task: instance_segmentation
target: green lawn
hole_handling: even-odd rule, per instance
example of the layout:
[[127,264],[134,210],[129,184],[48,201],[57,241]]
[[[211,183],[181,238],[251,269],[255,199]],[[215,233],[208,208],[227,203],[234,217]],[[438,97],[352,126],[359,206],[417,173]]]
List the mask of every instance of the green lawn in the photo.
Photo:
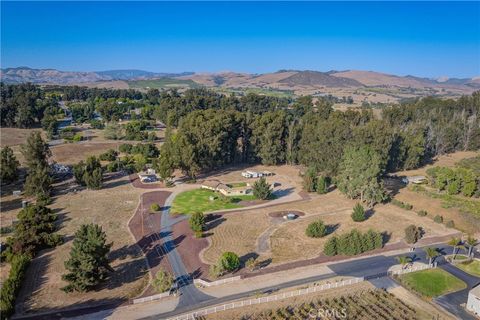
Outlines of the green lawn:
[[[252,195],[225,197],[218,193],[204,189],[194,189],[196,190],[186,191],[178,194],[173,201],[171,211],[174,214],[189,214],[195,212],[205,212],[224,209],[231,209],[240,207],[241,206],[237,203],[243,200],[253,200],[256,198]],[[210,196],[216,197],[213,201],[209,200]]]
[[480,261],[474,260],[470,261],[457,264],[456,266],[466,272],[472,275],[480,277]]
[[435,297],[466,288],[466,284],[462,281],[444,270],[436,268],[437,269],[432,269],[409,273],[400,276],[399,278],[402,284],[406,287],[421,294],[422,295],[428,297]]
[[235,188],[246,187],[247,185],[247,183],[245,182],[239,182],[235,183],[228,183],[227,186],[229,186],[231,188]]
[[164,88],[183,87],[190,88],[197,88],[201,86],[192,80],[188,80],[169,78],[159,78],[161,79],[141,80],[137,80],[127,81],[130,88],[140,88],[140,89],[148,87],[151,88],[155,88],[159,89]]

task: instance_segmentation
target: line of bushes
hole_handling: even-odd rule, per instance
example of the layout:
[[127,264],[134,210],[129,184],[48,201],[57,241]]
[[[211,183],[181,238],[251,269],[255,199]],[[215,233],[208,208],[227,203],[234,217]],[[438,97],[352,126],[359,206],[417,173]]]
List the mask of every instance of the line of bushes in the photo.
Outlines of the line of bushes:
[[357,255],[369,251],[383,247],[383,234],[369,229],[365,234],[354,228],[351,232],[343,234],[339,236],[333,236],[324,244],[324,254],[328,256],[332,256],[340,254],[347,255]]
[[30,256],[26,254],[13,256],[11,260],[11,268],[9,272],[9,276],[3,284],[1,288],[0,295],[0,319],[6,319],[14,313],[15,300],[18,292],[20,288],[25,275],[26,270],[31,260]]
[[392,199],[390,203],[396,206],[397,206],[406,210],[411,210],[413,209],[413,205],[394,199]]

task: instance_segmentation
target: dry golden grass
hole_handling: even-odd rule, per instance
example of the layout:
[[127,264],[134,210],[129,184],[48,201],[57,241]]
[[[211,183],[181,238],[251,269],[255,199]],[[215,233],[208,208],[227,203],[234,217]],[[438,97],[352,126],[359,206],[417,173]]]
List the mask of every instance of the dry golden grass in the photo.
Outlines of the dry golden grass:
[[427,236],[435,236],[447,234],[453,231],[441,225],[432,223],[430,219],[418,216],[415,212],[404,210],[392,205],[377,205],[373,214],[368,220],[361,223],[353,222],[350,216],[356,201],[347,199],[337,190],[324,195],[313,195],[312,200],[283,204],[271,207],[247,210],[248,211],[227,214],[222,217],[226,220],[208,232],[214,233],[210,236],[211,245],[204,253],[203,258],[209,263],[214,263],[222,252],[227,250],[235,252],[241,256],[255,251],[258,237],[274,223],[267,214],[273,211],[296,210],[304,212],[305,216],[293,221],[280,223],[273,230],[270,236],[270,243],[271,253],[265,252],[263,258],[271,257],[274,264],[298,260],[302,260],[316,257],[322,252],[324,243],[330,237],[318,238],[310,238],[305,235],[305,229],[310,222],[320,219],[327,225],[337,226],[334,233],[339,234],[349,231],[354,228],[364,231],[371,229],[389,233],[391,244],[404,238],[404,230],[408,225],[413,224],[424,227]]
[[[58,247],[41,252],[34,260],[27,273],[18,301],[22,309],[26,311],[31,310],[39,311],[49,308],[60,308],[83,303],[87,301],[92,304],[103,299],[113,299],[130,297],[139,293],[146,284],[148,277],[145,272],[146,266],[144,258],[129,231],[127,224],[137,205],[142,190],[132,188],[127,176],[105,182],[105,188],[100,190],[85,190],[56,197],[51,207],[58,212],[61,225],[59,233],[65,235],[67,242]],[[68,259],[73,235],[80,225],[91,222],[101,225],[106,232],[108,241],[113,242],[112,252],[110,256],[115,271],[103,287],[96,291],[68,294],[60,290],[66,283],[60,279],[65,272],[64,261]]]
[[45,139],[45,137],[42,130],[40,128],[34,129],[7,128],[6,128],[4,127],[0,129],[0,137],[1,145],[2,147],[7,146],[14,146],[22,144],[25,142],[29,134],[35,131],[41,131]]

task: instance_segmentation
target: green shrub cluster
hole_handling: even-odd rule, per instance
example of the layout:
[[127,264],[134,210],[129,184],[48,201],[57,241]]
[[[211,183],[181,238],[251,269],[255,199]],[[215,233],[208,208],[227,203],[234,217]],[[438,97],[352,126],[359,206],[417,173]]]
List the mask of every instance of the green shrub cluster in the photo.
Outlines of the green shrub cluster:
[[346,255],[357,255],[365,252],[383,247],[383,236],[381,233],[371,230],[370,230],[365,233],[363,233],[355,229],[354,228],[351,232],[343,234],[339,236],[333,236],[325,243],[324,248],[324,254],[330,256],[341,254]]
[[391,203],[394,205],[407,210],[411,210],[413,209],[413,205],[406,203],[392,198]]
[[99,159],[102,161],[113,161],[117,159],[118,154],[114,149],[110,149],[104,153],[100,154]]
[[429,213],[425,210],[421,210],[417,212],[417,215],[423,217],[427,216],[428,214]]
[[360,203],[357,203],[353,209],[353,211],[351,217],[353,221],[357,222],[361,222],[366,220],[366,216],[365,211],[363,207]]
[[436,215],[433,220],[435,221],[433,222],[439,223],[443,223],[443,216],[439,215]]
[[6,279],[1,288],[0,295],[0,313],[1,319],[6,319],[14,313],[14,309],[16,297],[18,292],[20,288],[25,275],[26,270],[31,260],[30,256],[26,254],[23,254],[14,256],[11,260],[11,267],[8,278]]
[[316,192],[320,194],[324,194],[328,192],[328,188],[331,182],[329,177],[323,176],[319,176],[316,171],[315,168],[308,168],[303,177],[303,185],[305,190],[309,192]]
[[327,233],[327,227],[320,219],[309,224],[306,229],[306,235],[309,237],[317,238],[324,237]]

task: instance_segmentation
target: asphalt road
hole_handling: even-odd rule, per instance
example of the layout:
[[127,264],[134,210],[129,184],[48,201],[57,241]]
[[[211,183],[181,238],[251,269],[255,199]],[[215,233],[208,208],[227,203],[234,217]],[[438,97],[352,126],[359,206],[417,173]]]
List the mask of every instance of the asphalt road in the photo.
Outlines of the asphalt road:
[[[286,282],[279,285],[264,287],[265,288],[240,293],[219,298],[212,298],[193,305],[180,305],[173,311],[165,313],[160,313],[153,316],[142,318],[143,320],[152,319],[164,319],[199,309],[247,297],[252,296],[259,292],[272,292],[291,287],[298,286],[330,278],[336,276],[343,276],[364,277],[373,281],[386,275],[389,268],[398,263],[395,256],[386,256],[382,255],[380,256],[370,257],[344,262],[329,264],[328,267],[334,272],[327,274]],[[415,261],[422,261],[428,263],[425,253],[422,248],[418,248],[414,251],[400,256],[408,255]],[[433,246],[439,248],[442,254],[449,254],[453,251],[451,247],[443,245]],[[440,265],[444,262],[442,255],[436,259]]]
[[172,218],[169,212],[171,204],[175,195],[171,194],[167,200],[165,201],[164,208],[161,219],[162,231],[165,235],[163,239],[165,250],[167,253],[167,258],[172,268],[176,281],[180,295],[180,300],[177,308],[193,305],[197,305],[205,301],[209,301],[215,298],[206,294],[197,289],[193,283],[193,279],[187,271],[177,250],[176,251],[172,233],[172,226],[180,220],[188,217],[186,215],[179,218]]
[[473,320],[478,319],[464,310],[461,304],[466,304],[468,297],[468,293],[470,289],[480,284],[480,278],[471,275],[461,270],[450,264],[444,264],[439,267],[455,276],[463,281],[467,284],[467,288],[463,290],[451,293],[434,299],[435,302],[440,305],[451,313],[463,320]]

